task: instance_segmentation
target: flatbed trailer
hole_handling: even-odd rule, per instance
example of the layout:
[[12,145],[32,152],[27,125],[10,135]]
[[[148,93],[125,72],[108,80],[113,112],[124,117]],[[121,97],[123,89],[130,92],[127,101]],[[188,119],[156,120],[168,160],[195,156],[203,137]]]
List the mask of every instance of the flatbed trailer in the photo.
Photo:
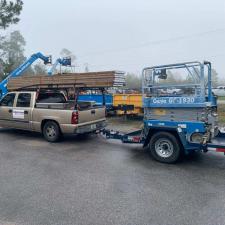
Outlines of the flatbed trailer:
[[[219,130],[217,108],[217,97],[213,95],[212,91],[211,62],[186,62],[175,64],[158,66],[144,68],[142,76],[143,104],[144,110],[143,129],[128,133],[123,133],[118,131],[108,130],[103,130],[102,133],[109,139],[118,139],[125,143],[129,143],[142,144],[143,147],[147,147],[155,160],[165,163],[175,163],[180,157],[182,153],[187,154],[197,151],[201,151],[205,152],[210,151],[222,152],[225,153],[225,134]],[[180,82],[170,84],[167,79],[170,74],[174,76],[179,75]],[[172,88],[176,88],[176,93],[171,94],[170,90],[167,94],[166,90]],[[183,78],[185,74],[188,78]],[[182,73],[178,72],[182,69]]]
[[[146,140],[142,133],[145,132],[141,129],[127,133],[112,130],[108,129],[104,129],[100,132],[108,139],[115,139],[120,140],[123,142],[121,143],[130,144],[139,144],[144,146]],[[205,152],[212,151],[221,152],[225,154],[225,133],[221,133],[221,131],[216,137],[211,140],[211,142],[206,144],[207,145],[202,145],[202,151]]]

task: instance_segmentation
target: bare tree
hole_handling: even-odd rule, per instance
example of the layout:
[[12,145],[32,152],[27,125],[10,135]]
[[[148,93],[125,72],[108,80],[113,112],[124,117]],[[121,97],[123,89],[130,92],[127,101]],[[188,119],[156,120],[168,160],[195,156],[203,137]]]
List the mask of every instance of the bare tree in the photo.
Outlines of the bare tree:
[[136,74],[130,73],[129,72],[126,76],[126,88],[136,90],[141,91],[141,77]]
[[63,48],[60,53],[61,57],[70,57],[71,58],[71,62],[74,63],[76,59],[76,56],[69,50],[65,48]]

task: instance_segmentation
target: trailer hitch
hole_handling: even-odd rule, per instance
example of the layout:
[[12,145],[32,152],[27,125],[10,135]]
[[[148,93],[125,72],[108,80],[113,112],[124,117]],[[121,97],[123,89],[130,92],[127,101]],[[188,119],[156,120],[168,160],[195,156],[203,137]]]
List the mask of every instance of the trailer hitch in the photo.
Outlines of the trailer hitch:
[[142,135],[142,130],[138,130],[133,132],[127,133],[123,133],[119,131],[110,130],[106,129],[102,129],[104,130],[101,130],[101,134],[105,136],[108,139],[115,139],[120,140],[124,143],[137,143],[139,144],[144,143],[144,139]]
[[103,129],[102,131],[101,129],[101,134],[103,135],[108,139],[117,139],[122,140],[122,138],[123,138],[125,134],[118,131],[115,131],[107,129]]

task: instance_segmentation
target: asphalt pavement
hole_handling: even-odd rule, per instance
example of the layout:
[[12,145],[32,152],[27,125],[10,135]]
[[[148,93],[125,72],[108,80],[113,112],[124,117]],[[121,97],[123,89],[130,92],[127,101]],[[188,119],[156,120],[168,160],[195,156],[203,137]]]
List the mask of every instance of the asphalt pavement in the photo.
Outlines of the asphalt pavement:
[[225,224],[225,156],[219,153],[200,154],[187,158],[175,165],[167,165],[156,162],[149,156],[148,152],[137,145],[125,145],[117,141],[105,140],[102,136],[80,137],[69,136],[59,143],[47,143],[40,135],[22,131],[0,129],[0,225],[7,225],[131,225],[221,225]]

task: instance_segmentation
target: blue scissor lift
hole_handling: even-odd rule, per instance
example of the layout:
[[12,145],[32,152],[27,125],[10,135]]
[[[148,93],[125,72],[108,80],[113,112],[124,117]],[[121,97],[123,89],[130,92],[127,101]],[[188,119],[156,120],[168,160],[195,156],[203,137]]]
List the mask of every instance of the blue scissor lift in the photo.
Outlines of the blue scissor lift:
[[124,143],[139,143],[148,148],[155,159],[161,162],[169,163],[173,163],[177,161],[183,153],[188,154],[194,151],[202,151],[206,152],[212,150],[219,152],[225,152],[225,134],[221,133],[218,126],[217,99],[213,94],[212,89],[212,72],[211,63],[206,61],[202,63],[198,62],[189,62],[174,64],[143,68],[142,81],[144,116],[144,128],[131,133],[126,134],[115,131],[108,130],[104,130],[103,133],[107,138],[120,139]]

